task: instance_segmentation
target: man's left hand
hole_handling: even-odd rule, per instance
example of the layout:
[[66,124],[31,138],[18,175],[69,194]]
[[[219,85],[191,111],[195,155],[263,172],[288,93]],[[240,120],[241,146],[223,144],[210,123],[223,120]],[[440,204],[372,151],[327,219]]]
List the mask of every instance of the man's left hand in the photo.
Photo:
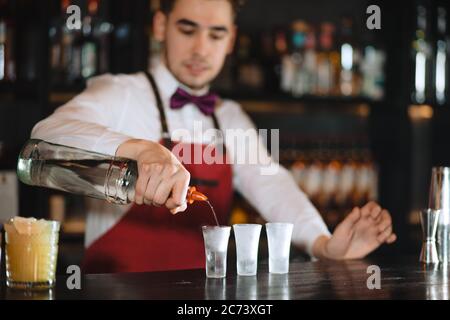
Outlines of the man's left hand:
[[356,207],[352,211],[336,228],[331,238],[325,237],[319,237],[314,244],[313,253],[316,257],[338,260],[347,259],[358,259],[363,258],[384,243],[390,244],[396,241],[397,237],[393,232],[391,216],[387,210],[383,209],[375,202],[370,202],[361,208]]

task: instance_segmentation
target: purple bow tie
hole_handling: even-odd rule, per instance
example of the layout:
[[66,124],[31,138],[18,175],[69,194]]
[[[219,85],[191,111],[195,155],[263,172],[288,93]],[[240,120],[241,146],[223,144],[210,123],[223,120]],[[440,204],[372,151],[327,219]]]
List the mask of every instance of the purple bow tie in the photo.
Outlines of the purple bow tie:
[[216,94],[211,93],[201,96],[194,96],[190,94],[184,90],[179,87],[171,98],[170,103],[170,107],[173,109],[181,109],[185,105],[189,103],[194,103],[201,111],[201,112],[208,116],[213,114],[214,110],[218,97]]

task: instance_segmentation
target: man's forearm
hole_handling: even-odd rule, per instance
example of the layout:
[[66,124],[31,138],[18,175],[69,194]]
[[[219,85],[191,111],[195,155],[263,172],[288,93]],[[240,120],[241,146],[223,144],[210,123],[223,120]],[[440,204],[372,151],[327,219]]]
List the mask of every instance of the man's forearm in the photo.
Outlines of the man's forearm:
[[313,245],[312,252],[313,256],[319,259],[330,259],[330,256],[327,251],[327,244],[329,240],[329,236],[323,235],[318,237],[315,241]]

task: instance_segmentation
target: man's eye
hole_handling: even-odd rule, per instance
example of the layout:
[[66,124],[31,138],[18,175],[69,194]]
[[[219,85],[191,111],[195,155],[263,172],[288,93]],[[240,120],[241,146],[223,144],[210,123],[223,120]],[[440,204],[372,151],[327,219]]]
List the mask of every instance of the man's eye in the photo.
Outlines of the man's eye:
[[210,33],[210,38],[214,40],[222,40],[224,38],[224,34],[218,34],[212,33],[211,35]]
[[193,35],[195,31],[194,29],[180,29],[180,32],[185,35]]

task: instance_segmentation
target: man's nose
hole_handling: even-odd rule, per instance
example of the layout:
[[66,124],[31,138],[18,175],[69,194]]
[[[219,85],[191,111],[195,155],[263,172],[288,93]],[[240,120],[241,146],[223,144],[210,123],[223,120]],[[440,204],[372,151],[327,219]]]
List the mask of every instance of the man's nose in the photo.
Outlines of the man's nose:
[[207,32],[199,32],[196,36],[193,50],[194,52],[193,53],[202,57],[208,56],[207,55],[210,49],[209,37]]

